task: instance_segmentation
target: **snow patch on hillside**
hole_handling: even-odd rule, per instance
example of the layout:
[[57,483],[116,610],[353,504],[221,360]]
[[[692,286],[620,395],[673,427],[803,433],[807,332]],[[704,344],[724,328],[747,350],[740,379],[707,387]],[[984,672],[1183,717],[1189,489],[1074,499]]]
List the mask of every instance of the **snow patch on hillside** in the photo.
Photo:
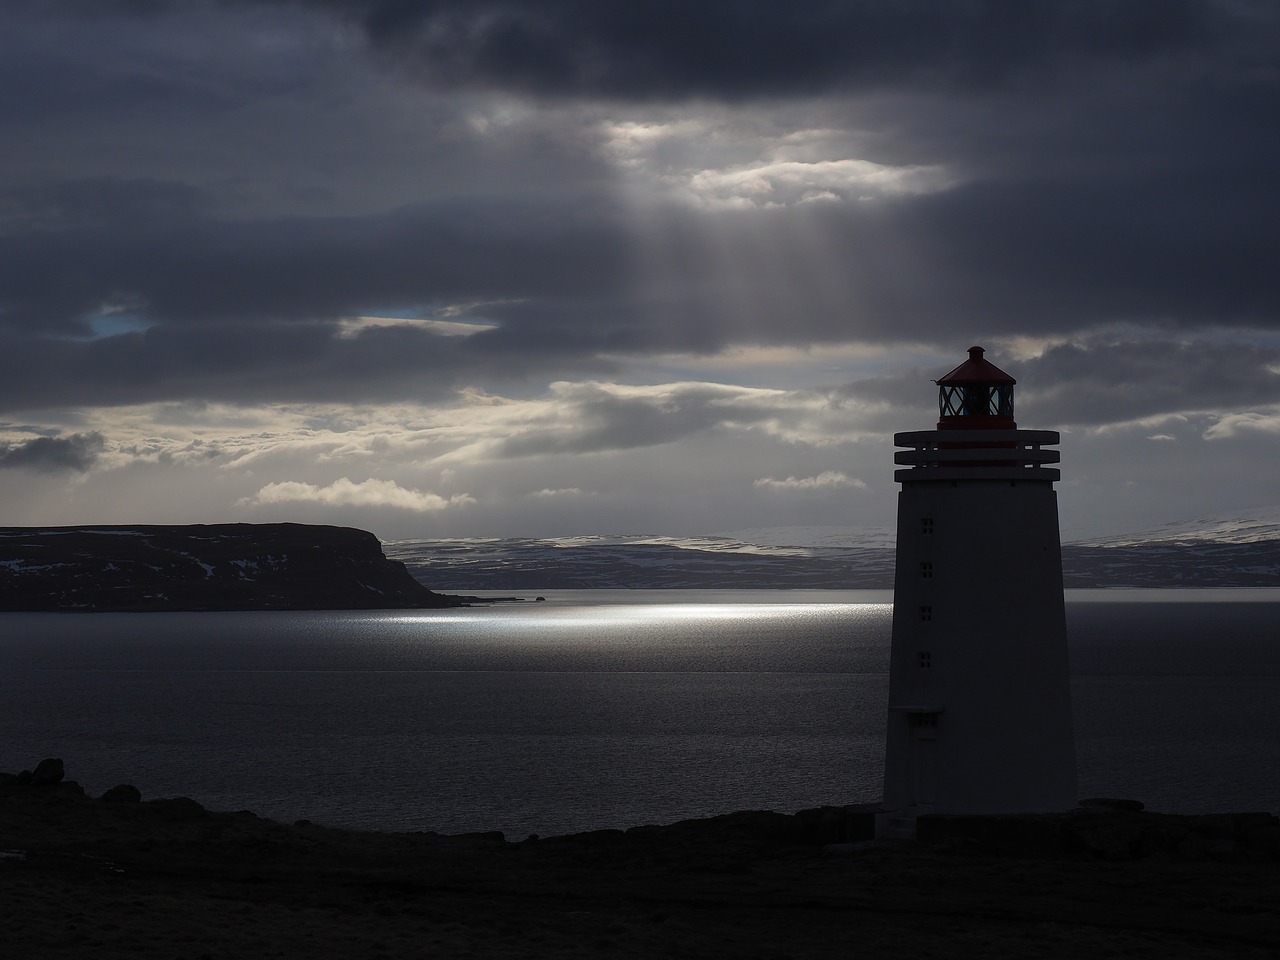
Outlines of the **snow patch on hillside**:
[[1163,544],[1216,542],[1221,543],[1253,543],[1280,539],[1280,506],[1251,509],[1246,515],[1210,516],[1164,524],[1141,532],[1077,541],[1081,546],[1123,547]]

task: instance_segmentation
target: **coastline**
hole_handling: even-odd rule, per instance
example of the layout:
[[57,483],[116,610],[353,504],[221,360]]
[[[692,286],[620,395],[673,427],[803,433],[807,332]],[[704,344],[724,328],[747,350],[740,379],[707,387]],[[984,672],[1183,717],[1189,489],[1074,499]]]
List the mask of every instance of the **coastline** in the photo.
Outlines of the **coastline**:
[[[1041,818],[985,818],[987,831],[912,842],[868,842],[852,836],[866,809],[833,807],[789,815],[754,810],[680,823],[508,842],[495,834],[378,833],[274,822],[247,812],[213,813],[190,798],[91,800],[73,783],[20,784],[0,782],[0,896],[10,907],[5,934],[8,948],[34,956],[346,957],[472,955],[491,957],[682,956],[867,956],[1077,957],[1088,954],[1163,957],[1269,956],[1280,935],[1274,904],[1280,889],[1280,853],[1207,842],[1171,850],[1125,846],[1170,819],[1111,806],[1086,813],[1095,848],[1037,848],[1026,825]],[[1232,817],[1200,818],[1227,830]]]

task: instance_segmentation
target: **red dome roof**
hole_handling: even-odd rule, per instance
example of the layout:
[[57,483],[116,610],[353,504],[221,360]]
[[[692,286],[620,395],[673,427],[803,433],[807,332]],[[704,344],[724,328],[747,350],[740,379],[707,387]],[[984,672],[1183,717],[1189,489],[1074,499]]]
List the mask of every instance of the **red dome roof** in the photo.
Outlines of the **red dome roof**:
[[966,384],[1015,384],[1016,380],[983,358],[984,350],[981,346],[971,346],[968,351],[970,358],[941,378],[933,382],[940,386]]

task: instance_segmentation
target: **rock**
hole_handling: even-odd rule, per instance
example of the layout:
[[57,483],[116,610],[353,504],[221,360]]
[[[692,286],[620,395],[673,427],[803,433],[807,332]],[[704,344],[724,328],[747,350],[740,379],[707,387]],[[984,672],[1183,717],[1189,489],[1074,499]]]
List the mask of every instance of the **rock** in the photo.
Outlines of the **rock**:
[[163,818],[173,820],[189,820],[204,817],[209,815],[205,808],[192,798],[186,797],[177,797],[150,801],[147,805]]
[[[845,806],[826,806],[798,811],[789,820],[773,827],[773,832],[786,836],[793,842],[817,846],[857,842],[874,838],[875,811],[878,805],[872,804],[857,804]],[[781,815],[761,811],[760,817],[783,819]]]
[[1245,842],[1248,848],[1267,854],[1274,858],[1280,858],[1280,825],[1272,824],[1259,827],[1248,832],[1245,836]]
[[141,793],[135,786],[128,784],[119,784],[106,791],[99,800],[108,803],[137,803],[141,801]]
[[[500,843],[505,842],[505,836],[503,832],[499,831],[478,831],[454,835],[459,838]],[[600,833],[616,833],[621,834],[621,831],[597,831]]]
[[1101,808],[1132,812],[1142,812],[1146,806],[1140,801],[1129,799],[1107,798],[1098,797],[1080,800],[1079,805],[1084,808]]
[[1200,834],[1190,833],[1176,845],[1175,851],[1181,858],[1189,860],[1198,860],[1203,858],[1205,854],[1205,840]]
[[1233,839],[1236,834],[1236,826],[1232,814],[1202,814],[1188,818],[1188,824],[1193,831],[1209,838],[1228,840]]
[[1161,819],[1144,825],[1135,842],[1135,852],[1138,858],[1173,851],[1177,846],[1191,831],[1180,821]]
[[59,783],[64,779],[65,773],[63,760],[55,758],[47,758],[40,761],[30,776],[30,784],[35,785],[51,785]]
[[916,821],[917,839],[923,844],[931,845],[955,854],[980,852],[1005,856],[1034,857],[1058,855],[1064,850],[1064,817],[1056,815],[1002,816],[998,815],[972,816],[931,814],[918,817]]
[[1232,815],[1237,836],[1243,837],[1262,827],[1280,826],[1280,819],[1268,812],[1243,812]]
[[1079,820],[1068,827],[1073,845],[1099,858],[1109,860],[1130,860],[1142,849],[1141,842],[1144,824],[1138,818],[1106,816],[1096,816]]
[[1242,851],[1241,847],[1234,838],[1212,837],[1204,841],[1204,854],[1212,859],[1227,860],[1238,859]]

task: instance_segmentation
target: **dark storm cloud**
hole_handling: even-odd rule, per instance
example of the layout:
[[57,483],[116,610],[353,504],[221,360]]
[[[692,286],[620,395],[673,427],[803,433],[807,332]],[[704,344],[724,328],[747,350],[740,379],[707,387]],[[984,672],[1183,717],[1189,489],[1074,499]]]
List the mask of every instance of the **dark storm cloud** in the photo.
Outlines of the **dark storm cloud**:
[[781,412],[766,402],[752,400],[731,389],[698,384],[678,385],[654,394],[622,395],[587,384],[562,390],[559,419],[565,421],[543,430],[536,430],[503,442],[497,451],[500,457],[517,457],[614,451],[661,445],[729,426],[750,426],[777,419]]
[[[1280,288],[1273,273],[1280,247],[1273,225],[1280,212],[1280,187],[1245,170],[1243,178],[1214,184],[1196,171],[1164,171],[1156,175],[1091,179],[1034,178],[1011,182],[977,183],[898,205],[880,238],[881,247],[902,244],[910,248],[892,267],[899,275],[867,272],[863,283],[872,293],[928,312],[933,321],[916,321],[941,332],[961,326],[986,333],[1025,330],[1061,331],[1087,323],[1170,320],[1177,323],[1275,326],[1280,316]],[[837,228],[855,248],[871,247],[865,224],[852,218]],[[907,322],[886,298],[875,304],[885,325]]]
[[174,5],[174,0],[53,0],[50,6],[58,6],[91,16],[120,13],[136,15],[145,15],[161,13]]
[[[58,403],[114,403],[197,397],[290,400],[435,396],[468,382],[512,381],[611,368],[601,357],[676,351],[711,352],[738,341],[800,345],[856,339],[980,338],[1133,320],[1183,324],[1273,326],[1280,315],[1280,293],[1269,268],[1276,246],[1267,233],[1273,194],[1238,192],[1234,219],[1220,208],[1192,217],[1196,231],[1169,229],[1183,214],[1146,218],[1125,204],[1159,206],[1159,190],[1114,198],[1099,186],[975,186],[898,202],[875,211],[835,207],[812,211],[671,212],[671,221],[720,219],[728,234],[766,231],[803,220],[832,248],[836,285],[806,284],[803,265],[719,276],[712,251],[678,247],[661,289],[638,288],[630,276],[632,251],[615,209],[600,199],[571,207],[525,201],[425,205],[367,217],[222,221],[203,216],[198,195],[172,184],[102,182],[40,189],[0,237],[0,331],[5,331],[0,402],[11,407]],[[475,303],[499,329],[461,341],[393,327],[340,338],[334,320],[386,308]],[[103,308],[150,330],[94,339],[92,319]]]
[[0,335],[0,410],[83,405],[116,405],[171,400],[202,399],[244,403],[322,401],[345,402],[404,400],[432,402],[449,396],[458,388],[490,380],[498,369],[507,384],[553,377],[612,373],[615,364],[570,350],[552,341],[509,344],[489,333],[465,338],[438,336],[409,326],[372,329],[353,337],[340,336],[334,324],[270,323],[220,324],[189,327],[161,327],[87,341]]
[[309,6],[337,13],[360,25],[374,45],[436,83],[552,95],[584,95],[643,99],[775,96],[890,84],[984,87],[1037,75],[1080,58],[1108,59],[1156,56],[1166,51],[1214,44],[1243,17],[1239,5],[1187,0],[1065,3],[1042,0],[939,3],[929,0],[776,3],[745,0],[649,0],[373,0],[310,0]]
[[[226,0],[215,23],[205,3],[122,2],[9,5],[0,104],[7,119],[75,121],[64,148],[19,165],[26,137],[14,137],[6,153],[19,172],[0,196],[0,400],[10,407],[208,397],[249,400],[429,397],[468,382],[514,382],[609,368],[605,356],[714,351],[738,343],[805,345],[844,341],[969,342],[1003,334],[1061,334],[1112,323],[1274,328],[1280,320],[1279,221],[1277,19],[1267,5],[1242,3],[833,3],[671,2]],[[707,209],[650,197],[645,212],[658,227],[661,269],[639,273],[632,231],[590,124],[571,110],[601,97],[642,101],[724,98],[749,112],[748,99],[810,98],[815,122],[865,130],[867,157],[886,163],[938,165],[954,175],[955,186],[929,193],[777,209]],[[473,134],[441,122],[432,150],[415,141],[403,165],[427,171],[396,185],[400,204],[427,195],[449,199],[339,216],[228,213],[217,201],[229,181],[278,210],[295,210],[291,173],[309,174],[311,155],[356,138],[348,127],[322,121],[369,49],[333,41],[283,42],[306,9],[363,29],[372,50],[414,70],[427,87],[497,89],[576,101],[528,123],[539,135]],[[333,322],[344,315],[485,301],[480,312],[500,329],[460,341],[393,327],[342,338]],[[403,126],[372,127],[353,160],[317,178],[338,193],[365,179],[367,158],[400,152]],[[228,141],[174,156],[172,173],[112,177],[96,172],[144,165],[217,119]],[[1088,408],[1067,396],[1083,419],[1176,400],[1172,390]],[[647,409],[587,410],[603,427],[645,434]],[[278,141],[248,119],[262,103],[292,124]],[[247,10],[270,21],[248,43],[229,43]],[[48,12],[77,14],[80,31],[63,43]],[[142,332],[100,337],[103,311]],[[22,16],[39,17],[45,31],[20,44]],[[1169,363],[1205,362],[1174,350]],[[670,421],[701,429],[688,411]],[[499,172],[467,181],[465,169]]]
[[186,183],[139,178],[92,178],[88,179],[46,181],[19,188],[0,189],[0,240],[6,235],[19,236],[94,228],[133,231],[142,226],[161,226],[191,220],[205,205],[201,191]]
[[1019,419],[1065,425],[1099,425],[1165,414],[1253,409],[1280,404],[1280,350],[1246,343],[1218,343],[1207,341],[1096,341],[1055,346],[1034,360],[1005,367],[1018,370],[1019,382],[1035,385],[1026,401],[1019,397]]
[[[602,352],[653,349],[689,339],[690,333],[666,336],[643,307],[629,301],[629,243],[612,202],[600,197],[552,201],[500,200],[426,204],[363,217],[304,217],[232,222],[206,216],[201,193],[177,183],[101,180],[38,185],[0,198],[9,215],[0,239],[0,404],[11,408],[63,404],[126,403],[201,397],[240,400],[436,398],[459,386],[497,376],[508,382],[614,369]],[[384,310],[430,309],[485,300],[475,311],[501,328],[462,340],[393,325],[342,337],[336,320]],[[703,326],[692,324],[690,334],[704,339]]]
[[[106,306],[122,302],[142,320],[178,325],[227,321],[331,319],[370,310],[442,302],[572,294],[587,298],[603,287],[617,287],[625,267],[625,240],[608,216],[576,210],[572,204],[514,201],[431,204],[368,217],[316,217],[237,222],[191,216],[196,203],[180,185],[102,182],[41,189],[28,205],[27,229],[16,229],[12,219],[6,236],[0,232],[0,327],[84,334],[86,318]],[[65,210],[47,198],[75,194],[77,203]]]
[[[1016,415],[1025,427],[1097,426],[1169,414],[1215,413],[1231,410],[1267,408],[1280,402],[1280,349],[1244,342],[1145,338],[1140,341],[1096,336],[1047,348],[1040,356],[1028,360],[1005,356],[997,349],[988,350],[987,358],[1016,379]],[[936,398],[936,390],[928,385],[951,368],[943,362],[935,369],[910,371],[891,377],[868,378],[833,389],[833,395],[890,404],[896,410],[919,408]],[[956,349],[957,360],[963,357],[963,348]]]
[[[54,120],[88,128],[107,116],[116,123],[172,117],[192,124],[266,96],[287,94],[296,83],[287,73],[298,61],[277,49],[274,57],[253,56],[253,45],[237,34],[217,35],[199,3],[144,2],[80,0],[8,0],[0,6],[0,46],[0,117],[8,124],[37,124]],[[7,147],[21,155],[23,143],[10,141]]]
[[58,437],[37,437],[23,442],[0,442],[0,469],[23,468],[42,472],[87,471],[97,459],[105,446],[104,439],[99,433],[94,432]]
[[[886,405],[897,411],[911,410],[918,411],[933,407],[937,394],[936,388],[932,386],[934,380],[948,371],[944,364],[940,364],[937,370],[908,369],[889,376],[869,377],[831,388],[830,393],[833,403],[842,404],[849,400],[860,401]],[[965,354],[960,350],[956,350],[956,358],[962,358]]]

